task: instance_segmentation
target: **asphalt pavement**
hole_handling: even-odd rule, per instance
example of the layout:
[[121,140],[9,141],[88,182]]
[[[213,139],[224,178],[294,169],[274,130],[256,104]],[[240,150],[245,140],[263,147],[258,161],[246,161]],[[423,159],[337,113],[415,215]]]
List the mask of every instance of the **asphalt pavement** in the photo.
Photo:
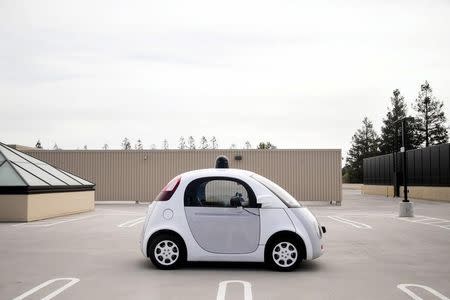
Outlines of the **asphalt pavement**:
[[342,206],[332,206],[324,204],[306,203],[326,228],[325,241],[326,253],[316,260],[303,262],[297,271],[285,273],[275,272],[268,269],[262,264],[234,263],[192,263],[179,270],[163,271],[157,269],[140,253],[138,242],[147,205],[139,204],[98,204],[93,212],[28,223],[0,223],[0,299],[197,299],[285,299],[448,299],[450,295],[450,203],[415,200],[415,218],[397,218],[399,200],[378,196],[364,196],[357,190],[344,190]]

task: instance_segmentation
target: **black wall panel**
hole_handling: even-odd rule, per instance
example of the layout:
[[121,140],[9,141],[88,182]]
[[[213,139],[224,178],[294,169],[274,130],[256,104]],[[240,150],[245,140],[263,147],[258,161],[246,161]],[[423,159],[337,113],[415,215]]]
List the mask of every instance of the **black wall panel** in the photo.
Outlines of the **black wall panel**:
[[414,159],[415,153],[411,151],[407,151],[407,166],[408,178],[408,182],[411,184],[417,180],[415,176],[415,163]]
[[[407,160],[408,184],[418,186],[450,186],[450,144],[442,144],[444,145],[433,146],[426,148],[407,151]],[[364,159],[363,164],[364,184],[388,185],[392,185],[394,181],[394,167],[396,167],[397,173],[397,179],[401,185],[403,181],[403,153],[396,153],[395,162],[392,154],[383,155]]]
[[423,180],[422,184],[426,186],[431,185],[431,153],[430,148],[424,148],[422,151],[422,176]]
[[439,171],[440,163],[440,147],[431,147],[430,150],[430,169],[431,181],[431,185],[435,185],[433,186],[439,185],[439,177],[440,169]]
[[413,150],[415,151],[411,151],[414,153],[415,167],[414,174],[415,178],[414,183],[416,185],[423,185],[423,172],[422,155],[422,151],[418,150]]
[[450,186],[450,144],[440,145],[440,151],[439,155],[440,159],[440,170],[439,177],[440,179],[439,184],[445,186]]

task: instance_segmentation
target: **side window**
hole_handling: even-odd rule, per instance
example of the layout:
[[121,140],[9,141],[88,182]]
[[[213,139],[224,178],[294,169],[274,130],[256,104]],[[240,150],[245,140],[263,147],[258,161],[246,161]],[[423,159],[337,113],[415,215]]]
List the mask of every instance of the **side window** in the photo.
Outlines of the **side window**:
[[254,195],[249,186],[239,180],[224,178],[203,178],[201,179],[197,179],[190,183],[186,189],[185,196],[185,206],[219,207],[234,207],[238,201],[245,207],[252,207],[252,204],[256,202]]
[[233,207],[232,201],[240,200],[242,206],[247,207],[249,206],[249,199],[248,194],[245,188],[240,184],[238,182],[226,180],[213,180],[206,183],[205,188],[205,199],[204,206],[223,207]]

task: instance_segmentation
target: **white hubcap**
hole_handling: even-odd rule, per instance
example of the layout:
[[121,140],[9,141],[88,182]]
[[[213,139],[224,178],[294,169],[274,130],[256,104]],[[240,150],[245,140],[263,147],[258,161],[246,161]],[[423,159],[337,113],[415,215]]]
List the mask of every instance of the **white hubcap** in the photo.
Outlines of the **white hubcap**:
[[176,262],[179,256],[179,249],[177,245],[172,241],[168,240],[163,240],[157,244],[154,250],[154,255],[158,262],[162,264],[163,265],[170,265]]
[[272,255],[273,259],[278,266],[283,267],[289,267],[293,265],[297,260],[298,258],[298,254],[296,246],[289,242],[280,242],[273,248]]

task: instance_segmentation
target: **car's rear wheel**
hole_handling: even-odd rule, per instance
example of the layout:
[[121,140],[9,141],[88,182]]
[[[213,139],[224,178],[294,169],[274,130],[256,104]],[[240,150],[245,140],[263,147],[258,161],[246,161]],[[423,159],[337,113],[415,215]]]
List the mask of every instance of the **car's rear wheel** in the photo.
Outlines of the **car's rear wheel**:
[[267,253],[266,260],[273,269],[280,271],[291,271],[297,268],[302,258],[301,248],[297,242],[291,239],[287,238],[280,238],[273,241],[270,245]]
[[178,268],[185,262],[186,258],[186,252],[184,244],[180,238],[174,235],[162,234],[153,239],[150,243],[148,250],[148,254],[150,259],[155,266],[160,269],[173,269]]

